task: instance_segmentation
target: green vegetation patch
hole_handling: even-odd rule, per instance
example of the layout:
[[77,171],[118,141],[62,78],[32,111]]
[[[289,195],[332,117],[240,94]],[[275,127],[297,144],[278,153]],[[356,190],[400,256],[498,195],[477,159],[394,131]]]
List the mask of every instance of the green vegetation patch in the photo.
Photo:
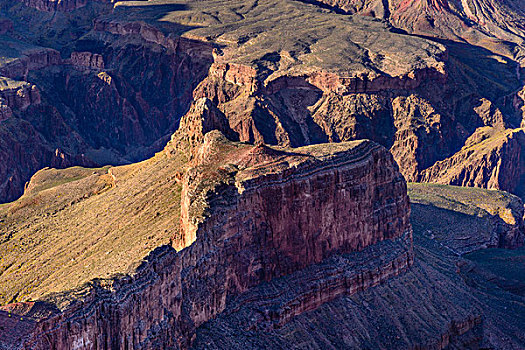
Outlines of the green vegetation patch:
[[518,197],[509,193],[502,191],[477,188],[435,184],[430,184],[408,183],[408,192],[411,202],[417,204],[428,205],[460,213],[481,217],[489,215],[495,215],[499,216],[506,222],[510,224],[515,224],[515,217],[520,216],[523,210],[523,205]]

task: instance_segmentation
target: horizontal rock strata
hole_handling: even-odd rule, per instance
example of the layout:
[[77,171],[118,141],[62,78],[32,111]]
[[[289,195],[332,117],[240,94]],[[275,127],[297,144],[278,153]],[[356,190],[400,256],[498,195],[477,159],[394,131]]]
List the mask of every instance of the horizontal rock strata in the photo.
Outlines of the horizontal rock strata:
[[525,196],[525,189],[523,185],[525,178],[525,134],[523,129],[504,130],[484,127],[479,129],[466,141],[465,145],[459,152],[448,158],[438,162],[423,171],[419,179],[423,182],[428,182],[503,190],[521,196]]
[[[182,223],[184,243],[189,246],[178,253],[173,248],[166,246],[159,248],[149,256],[133,276],[109,281],[95,281],[93,290],[76,293],[82,300],[63,304],[65,299],[74,298],[75,293],[50,298],[61,306],[62,312],[33,324],[34,329],[24,337],[22,348],[33,349],[64,348],[128,348],[189,347],[197,328],[226,309],[233,297],[247,292],[264,282],[299,273],[295,278],[305,289],[296,291],[295,297],[283,300],[282,311],[270,319],[277,324],[286,323],[291,318],[344,294],[351,294],[375,285],[405,270],[412,262],[410,225],[408,221],[409,209],[405,183],[391,157],[385,149],[369,141],[346,143],[333,147],[315,146],[294,150],[277,150],[231,143],[215,132],[206,135],[203,146],[197,151],[206,156],[199,160],[183,179],[183,189]],[[314,284],[308,282],[313,275],[326,276],[326,283]],[[384,253],[374,245],[384,241]],[[267,320],[262,320],[254,325],[263,327]],[[353,252],[360,255],[337,258]],[[311,267],[310,273],[300,271]]]

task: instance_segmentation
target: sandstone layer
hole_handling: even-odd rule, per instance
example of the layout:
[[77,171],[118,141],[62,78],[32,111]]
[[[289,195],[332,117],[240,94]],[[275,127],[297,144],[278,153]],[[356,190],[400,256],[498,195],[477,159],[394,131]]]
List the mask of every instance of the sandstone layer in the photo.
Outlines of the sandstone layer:
[[[523,285],[523,274],[520,281],[513,280],[513,265],[524,258],[524,251],[493,250],[489,248],[479,253],[493,254],[492,258],[459,258],[445,247],[414,229],[414,265],[406,272],[382,284],[350,296],[343,296],[327,303],[316,309],[298,316],[279,327],[250,327],[253,319],[257,319],[268,305],[278,311],[280,304],[279,295],[286,296],[296,283],[292,281],[276,281],[271,284],[271,293],[259,289],[260,294],[251,293],[247,298],[238,298],[237,304],[242,306],[220,315],[199,329],[194,349],[222,349],[237,348],[260,349],[291,348],[372,349],[472,349],[481,348],[504,349],[521,349],[524,343],[523,332],[524,311],[522,304],[523,297],[518,294]],[[486,268],[498,264],[503,273]]]
[[[4,309],[3,318],[7,311],[24,313],[33,328],[10,346],[32,349],[67,348],[186,348],[191,345],[197,328],[226,309],[234,296],[241,295],[260,285],[278,278],[294,278],[307,289],[298,289],[293,299],[283,299],[282,311],[256,322],[256,326],[271,323],[284,324],[294,317],[319,306],[342,295],[349,295],[378,284],[406,270],[412,263],[412,241],[406,185],[387,149],[369,141],[356,141],[335,146],[321,145],[295,149],[285,149],[232,143],[216,130],[205,135],[201,146],[195,148],[196,155],[182,179],[181,202],[181,231],[171,234],[172,246],[164,245],[154,250],[132,274],[118,278],[94,280],[83,289],[45,296],[43,300],[49,304],[58,306],[61,310],[40,319],[32,313],[32,307]],[[3,344],[10,344],[7,338],[20,329],[2,321],[8,331],[4,333]],[[36,186],[29,186],[27,195],[41,193],[46,186],[44,182]],[[117,181],[113,186],[97,192],[110,194],[120,188]],[[310,283],[313,272],[320,278],[326,278],[325,282]],[[165,152],[156,156],[163,158],[174,157]],[[119,169],[113,169],[111,174],[119,178]],[[74,208],[88,199],[71,204]],[[308,268],[311,273],[301,272]]]
[[[453,27],[450,21],[439,22],[441,17],[435,16],[436,25],[425,37],[400,34],[396,23],[386,24],[369,17],[353,16],[321,7],[321,2],[306,3],[288,0],[241,1],[234,4],[228,1],[207,1],[189,2],[155,0],[146,2],[120,2],[113,5],[90,0],[73,11],[57,11],[54,16],[17,2],[6,2],[2,13],[12,24],[6,32],[10,45],[16,49],[17,55],[7,54],[2,74],[36,86],[41,96],[40,103],[21,109],[8,105],[2,108],[2,117],[28,122],[53,149],[58,148],[73,159],[81,155],[95,164],[121,164],[145,159],[160,149],[178,127],[178,122],[196,99],[207,98],[225,117],[231,130],[243,141],[295,147],[312,144],[369,138],[390,149],[404,176],[411,181],[425,181],[427,168],[458,153],[479,127],[514,129],[520,127],[523,117],[522,81],[520,68],[518,31],[514,31],[508,46],[504,41],[493,47],[479,35],[479,42],[470,42],[466,36],[439,35],[438,29]],[[4,161],[18,180],[3,195],[3,201],[14,199],[22,193],[23,185],[30,175],[21,171],[13,159]],[[403,7],[410,13],[417,14],[420,7],[448,7],[439,14],[449,13],[455,5],[414,3]],[[362,6],[373,9],[376,17],[391,18],[393,5],[383,15],[371,1]],[[500,188],[515,193],[515,178],[508,178]],[[350,2],[339,1],[327,4],[349,10]],[[519,18],[519,5],[507,5]],[[30,173],[50,164],[33,164]],[[49,2],[63,7],[74,2]],[[475,186],[494,187],[485,181]],[[297,25],[310,22],[309,30]],[[78,31],[62,30],[74,25]],[[54,130],[68,130],[59,136]],[[497,17],[499,29],[504,20]],[[515,47],[503,52],[498,48]],[[224,125],[210,127],[221,129]]]

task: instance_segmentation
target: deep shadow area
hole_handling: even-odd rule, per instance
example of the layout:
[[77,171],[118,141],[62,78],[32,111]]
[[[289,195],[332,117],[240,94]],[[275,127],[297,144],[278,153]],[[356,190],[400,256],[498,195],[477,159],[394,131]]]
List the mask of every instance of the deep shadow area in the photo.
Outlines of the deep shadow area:
[[323,9],[326,9],[338,14],[347,15],[351,15],[352,13],[350,12],[334,6],[331,6],[327,4],[320,1],[314,0],[294,0],[301,2],[314,5]]
[[480,278],[488,281],[493,285],[493,288],[499,288],[520,296],[525,297],[525,249],[521,248],[516,250],[500,249],[491,249],[481,250],[465,255],[465,258],[473,262],[475,265],[466,265],[462,268],[462,272],[465,276],[475,286]]

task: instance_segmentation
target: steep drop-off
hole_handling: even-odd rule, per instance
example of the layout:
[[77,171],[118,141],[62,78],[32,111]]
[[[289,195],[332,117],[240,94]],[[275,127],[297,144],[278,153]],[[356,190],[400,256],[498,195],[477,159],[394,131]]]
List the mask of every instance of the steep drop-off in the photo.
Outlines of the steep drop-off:
[[[78,347],[100,349],[112,347],[125,348],[188,347],[197,328],[226,309],[231,299],[269,281],[294,275],[301,279],[302,270],[308,268],[327,280],[321,284],[304,281],[304,290],[299,289],[293,299],[283,299],[283,311],[257,322],[283,324],[292,318],[345,294],[349,295],[377,284],[404,271],[412,263],[411,232],[406,184],[387,150],[373,142],[365,141],[287,149],[232,143],[216,130],[206,134],[182,176],[172,178],[181,183],[180,214],[181,230],[160,231],[156,244],[151,230],[155,222],[162,226],[162,212],[147,226],[151,233],[143,248],[141,240],[126,238],[128,252],[135,252],[119,259],[118,244],[106,253],[97,248],[120,237],[101,229],[99,217],[95,246],[82,254],[60,250],[74,264],[90,264],[90,270],[66,268],[59,262],[44,264],[52,274],[23,294],[12,289],[13,284],[22,286],[23,280],[35,250],[24,248],[26,263],[17,248],[6,250],[18,265],[8,264],[0,277],[5,277],[2,293],[15,293],[13,300],[27,301],[27,294],[41,299],[44,293],[74,287],[88,271],[91,278],[123,271],[123,262],[136,263],[141,260],[140,253],[169,237],[171,244],[159,247],[126,276],[94,280],[78,290],[44,296],[49,314],[39,318],[31,303],[24,309],[16,305],[6,306],[0,317],[8,318],[6,311],[24,310],[26,320],[30,321],[32,329],[19,339],[10,336],[21,329],[4,321],[1,343],[10,346],[37,349]],[[46,227],[54,222],[82,217],[82,207],[93,201],[105,201],[112,208],[106,219],[128,217],[114,213],[130,206],[125,201],[134,201],[138,193],[128,188],[143,188],[141,174],[149,174],[149,194],[163,182],[164,172],[152,173],[152,167],[166,169],[178,156],[163,152],[143,164],[95,171],[91,176],[80,171],[78,180],[71,174],[47,170],[35,178],[23,198],[4,208],[2,223],[6,228],[17,226],[16,213],[22,211],[40,215],[50,209],[42,208],[38,198],[67,189],[79,199],[65,198],[65,208],[59,195],[56,203],[60,208],[49,221],[45,215],[29,228],[6,237],[3,244],[8,248],[18,241],[22,247],[36,238],[34,234],[25,235],[38,227],[38,247],[65,241],[59,235],[51,234]],[[80,226],[75,237],[83,242],[87,227]],[[59,274],[67,274],[69,284],[53,282]],[[111,202],[124,189],[128,199]],[[356,264],[356,257],[368,261],[366,265]],[[113,222],[112,231],[126,233],[126,226],[117,231]],[[89,189],[88,195],[83,195],[82,188]],[[131,187],[128,181],[140,181]],[[106,261],[119,262],[119,266]]]
[[[114,6],[91,1],[71,12],[56,12],[52,20],[49,14],[18,3],[4,3],[1,9],[14,25],[5,34],[19,47],[16,55],[5,62],[10,67],[20,66],[13,78],[30,81],[39,90],[40,102],[21,110],[8,105],[3,115],[27,121],[53,146],[73,158],[82,154],[90,161],[100,164],[116,164],[143,159],[157,151],[178,126],[178,121],[189,108],[193,98],[207,98],[225,115],[232,130],[244,141],[296,147],[330,141],[336,142],[368,138],[390,148],[404,176],[411,180],[419,180],[422,171],[460,150],[467,138],[480,126],[519,127],[522,119],[517,64],[510,59],[466,44],[440,42],[399,34],[395,28],[372,19],[338,14],[296,1],[265,0],[257,2],[200,1],[191,3],[158,1],[119,3]],[[53,59],[35,58],[41,64],[28,66],[21,63],[29,51],[53,53]],[[4,194],[6,200],[18,196],[28,176],[25,172]],[[5,159],[12,172],[21,173],[15,161]],[[78,32],[65,31],[78,20]],[[38,163],[30,167],[33,172],[48,164]],[[30,30],[25,29],[22,17],[32,23]],[[309,28],[298,28],[300,22],[310,22]],[[55,50],[43,50],[42,45],[52,45]],[[212,10],[218,14],[214,17],[207,13]],[[57,136],[56,129],[67,131]]]

